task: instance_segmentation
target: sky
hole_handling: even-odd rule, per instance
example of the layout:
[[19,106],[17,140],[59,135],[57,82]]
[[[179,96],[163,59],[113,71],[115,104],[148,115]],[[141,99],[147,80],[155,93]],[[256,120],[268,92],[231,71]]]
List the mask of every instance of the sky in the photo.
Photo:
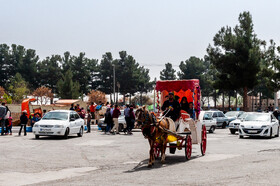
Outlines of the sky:
[[173,0],[8,0],[0,0],[0,43],[23,45],[27,48],[35,49],[41,60],[42,59],[53,54],[63,55],[66,50],[77,56],[80,52],[85,52],[88,58],[100,59],[105,52],[112,52],[114,58],[119,58],[118,52],[124,50],[135,58],[139,64],[150,69],[150,79],[159,78],[160,72],[164,68],[164,64],[168,62],[172,63],[174,68],[178,71],[180,62],[187,60],[190,56],[203,57],[209,44],[213,44],[213,38],[220,28],[227,25],[233,27],[238,23],[238,17],[241,12],[248,11],[252,14],[255,32],[259,38],[268,41],[273,38],[277,45],[280,45],[279,31],[280,27],[279,13],[280,1],[276,0]]

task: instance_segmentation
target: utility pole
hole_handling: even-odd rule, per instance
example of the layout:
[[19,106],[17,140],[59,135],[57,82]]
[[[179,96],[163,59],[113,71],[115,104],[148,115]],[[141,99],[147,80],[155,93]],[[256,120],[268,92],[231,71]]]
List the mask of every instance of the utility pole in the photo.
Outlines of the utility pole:
[[114,105],[116,103],[116,99],[115,90],[115,66],[113,63],[112,67],[113,65],[113,87],[114,101]]

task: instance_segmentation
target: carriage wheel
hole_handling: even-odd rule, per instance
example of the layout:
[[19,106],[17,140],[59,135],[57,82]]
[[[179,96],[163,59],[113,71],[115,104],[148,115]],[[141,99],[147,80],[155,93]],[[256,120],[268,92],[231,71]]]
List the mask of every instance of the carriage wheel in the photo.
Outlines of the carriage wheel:
[[201,145],[200,143],[201,147],[201,151],[203,157],[204,156],[206,151],[207,139],[207,134],[205,125],[203,125],[201,137]]
[[188,161],[191,157],[192,149],[192,140],[190,135],[187,135],[186,139],[185,140],[185,156]]
[[158,159],[160,154],[160,149],[157,143],[154,143],[154,148],[153,146],[154,154],[155,159]]

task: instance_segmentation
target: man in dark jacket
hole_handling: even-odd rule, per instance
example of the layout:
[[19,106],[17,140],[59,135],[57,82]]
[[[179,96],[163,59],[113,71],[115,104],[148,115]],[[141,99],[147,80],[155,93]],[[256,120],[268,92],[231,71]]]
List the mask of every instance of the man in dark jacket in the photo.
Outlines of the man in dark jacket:
[[28,122],[27,112],[28,111],[24,110],[20,118],[21,126],[20,131],[19,129],[19,134],[18,134],[20,137],[22,129],[24,126],[24,136],[26,136],[26,126]]
[[[169,99],[165,101],[162,107],[163,108],[161,108],[164,113],[165,115],[166,113],[166,117],[170,117],[173,121],[176,121],[178,119],[180,111],[180,104],[174,99],[174,95],[171,91],[169,94]],[[168,111],[169,109],[169,113]]]
[[4,135],[5,119],[6,113],[6,107],[2,105],[0,105],[0,124],[2,129],[1,130],[1,135]]

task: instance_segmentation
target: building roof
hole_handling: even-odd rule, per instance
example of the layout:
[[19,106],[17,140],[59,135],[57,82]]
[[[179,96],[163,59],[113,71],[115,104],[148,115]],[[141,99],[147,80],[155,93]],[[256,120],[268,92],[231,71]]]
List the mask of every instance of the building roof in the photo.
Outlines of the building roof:
[[57,101],[56,100],[55,105],[68,105],[76,103],[80,101],[81,100],[75,99],[61,99]]

